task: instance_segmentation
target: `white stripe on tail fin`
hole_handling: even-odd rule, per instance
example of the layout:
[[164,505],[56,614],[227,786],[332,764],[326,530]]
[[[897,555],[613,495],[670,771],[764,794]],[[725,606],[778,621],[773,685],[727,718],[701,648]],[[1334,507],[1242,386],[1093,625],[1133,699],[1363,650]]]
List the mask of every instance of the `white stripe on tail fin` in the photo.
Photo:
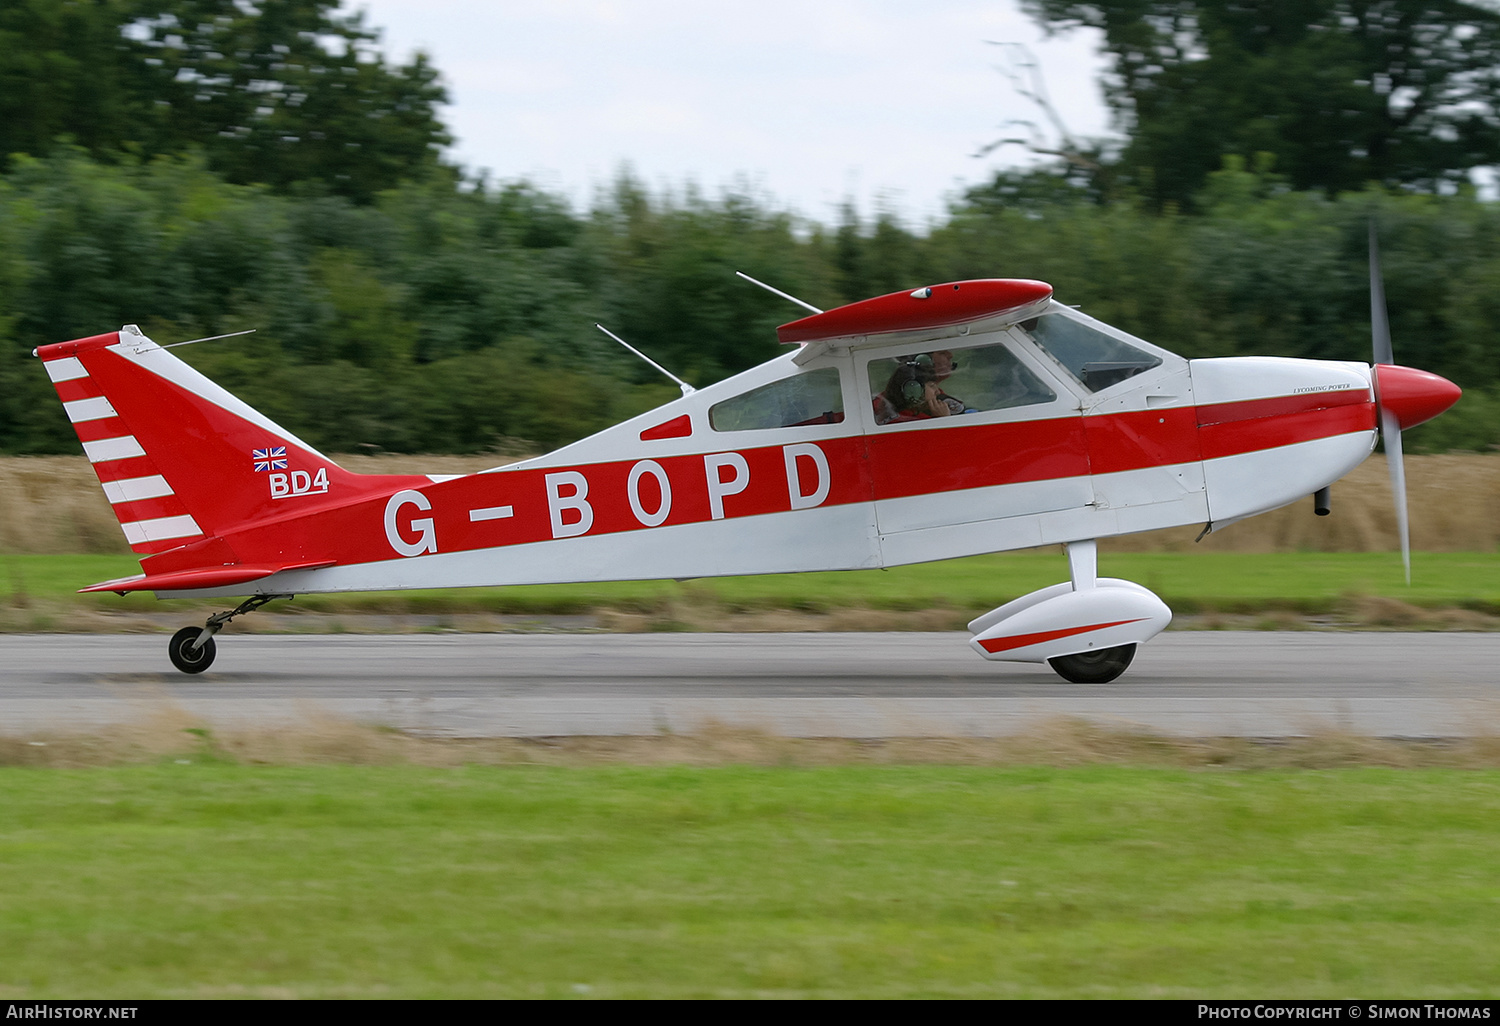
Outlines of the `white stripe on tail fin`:
[[350,473],[150,340],[132,325],[118,332],[42,347],[37,351],[133,550],[142,555],[148,572],[252,563],[297,563],[302,557],[293,551],[238,553],[221,538],[250,524],[311,513],[426,479]]

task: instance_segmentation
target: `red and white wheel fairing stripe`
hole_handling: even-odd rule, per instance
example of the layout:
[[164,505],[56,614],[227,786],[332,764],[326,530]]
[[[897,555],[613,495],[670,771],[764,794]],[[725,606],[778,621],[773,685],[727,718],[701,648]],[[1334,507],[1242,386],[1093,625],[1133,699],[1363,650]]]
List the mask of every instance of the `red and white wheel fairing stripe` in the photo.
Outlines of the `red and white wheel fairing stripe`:
[[979,640],[978,644],[991,654],[1006,651],[1011,651],[1033,645],[1126,624],[1142,622],[1145,618],[1132,618],[1123,620],[1071,627],[1006,637],[999,637]]

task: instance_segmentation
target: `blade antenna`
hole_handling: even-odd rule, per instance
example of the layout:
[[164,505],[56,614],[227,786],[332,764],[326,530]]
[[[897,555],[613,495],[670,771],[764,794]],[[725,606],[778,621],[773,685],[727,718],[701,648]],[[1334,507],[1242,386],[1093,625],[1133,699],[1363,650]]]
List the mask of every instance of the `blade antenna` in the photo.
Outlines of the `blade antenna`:
[[[1395,413],[1381,404],[1379,417],[1392,491],[1406,583],[1411,585],[1411,569],[1408,509],[1400,422]],[[1372,331],[1372,354],[1374,364],[1393,365],[1394,361],[1387,308],[1384,294],[1375,219],[1369,221],[1370,283]],[[1372,366],[1372,383],[1378,384],[1378,374]]]
[[614,340],[658,371],[678,384],[684,397],[693,394],[695,388],[680,378],[600,324],[596,322],[594,326],[603,333]]
[[741,271],[736,270],[735,274],[743,279],[752,283],[815,314],[820,314],[824,311],[791,295],[773,287],[750,276]]

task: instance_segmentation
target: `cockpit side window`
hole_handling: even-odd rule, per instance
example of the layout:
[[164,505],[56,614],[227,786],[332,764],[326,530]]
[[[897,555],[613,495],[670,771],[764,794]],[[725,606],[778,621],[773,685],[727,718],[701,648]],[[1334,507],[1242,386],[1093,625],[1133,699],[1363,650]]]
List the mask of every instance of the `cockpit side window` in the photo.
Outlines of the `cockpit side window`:
[[761,386],[713,405],[709,410],[710,426],[717,431],[737,431],[841,423],[844,418],[843,401],[838,368],[819,368]]
[[1020,325],[1037,344],[1091,391],[1100,391],[1128,378],[1161,365],[1161,357],[1145,352],[1089,325],[1060,314],[1047,314],[1024,322]]
[[1003,344],[952,350],[933,350],[871,360],[867,369],[876,422],[879,426],[1049,402],[1057,396]]

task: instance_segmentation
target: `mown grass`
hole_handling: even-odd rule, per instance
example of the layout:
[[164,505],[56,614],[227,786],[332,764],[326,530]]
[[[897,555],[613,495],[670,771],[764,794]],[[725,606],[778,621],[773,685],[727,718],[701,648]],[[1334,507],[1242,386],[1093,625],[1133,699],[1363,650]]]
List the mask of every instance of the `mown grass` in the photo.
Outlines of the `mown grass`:
[[[294,608],[319,612],[569,614],[607,609],[658,612],[675,604],[729,611],[780,609],[820,612],[838,609],[917,610],[940,608],[955,611],[958,621],[1068,577],[1066,560],[1056,548],[989,555],[886,570],[737,577],[682,582],[652,581],[302,596]],[[1179,614],[1281,610],[1313,615],[1330,613],[1357,597],[1384,597],[1422,608],[1453,608],[1500,614],[1500,553],[1418,553],[1414,558],[1413,584],[1406,586],[1398,556],[1390,553],[1323,553],[1151,552],[1104,554],[1099,572],[1136,581],[1155,589]],[[0,555],[0,604],[22,609],[29,603],[124,612],[150,612],[202,603],[163,603],[146,594],[76,596],[78,587],[140,571],[133,557],[94,555]]]
[[1500,772],[1471,770],[1189,771],[1101,765],[1067,769],[941,766],[717,767],[244,766],[209,760],[87,770],[0,769],[0,997],[637,997],[747,996],[1252,997],[1492,997],[1500,928]]

